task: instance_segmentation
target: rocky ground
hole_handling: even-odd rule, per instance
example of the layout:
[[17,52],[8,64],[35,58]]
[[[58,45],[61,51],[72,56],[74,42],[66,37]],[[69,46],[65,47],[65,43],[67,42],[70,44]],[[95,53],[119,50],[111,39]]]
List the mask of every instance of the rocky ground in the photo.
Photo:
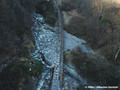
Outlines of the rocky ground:
[[[119,53],[116,62],[113,57],[119,49],[120,44],[119,43],[119,7],[114,7],[114,5],[108,4],[113,7],[111,8],[104,6],[100,6],[106,8],[101,9],[96,7],[96,8],[92,7],[91,11],[91,4],[85,0],[83,2],[79,2],[82,0],[63,0],[63,2],[59,1],[59,5],[60,5],[63,18],[63,27],[66,31],[64,32],[65,36],[65,47],[65,51],[64,55],[65,55],[64,63],[70,68],[71,72],[74,71],[73,76],[77,75],[85,81],[89,85],[120,85],[120,68],[119,64],[120,62]],[[41,73],[43,69],[41,62],[34,60],[31,56],[31,52],[33,53],[37,48],[39,46],[35,46],[35,39],[31,32],[31,28],[33,25],[32,16],[33,11],[41,14],[45,18],[44,21],[46,23],[43,28],[43,22],[41,27],[36,28],[36,32],[45,28],[45,30],[38,34],[44,33],[43,36],[38,36],[43,38],[44,34],[48,34],[48,38],[46,40],[50,42],[54,35],[56,36],[54,29],[50,29],[52,27],[58,25],[57,20],[57,12],[53,0],[17,0],[19,1],[11,0],[1,0],[0,3],[0,88],[3,90],[17,90],[15,89],[24,90],[35,90],[38,84],[38,80],[42,78]],[[63,90],[82,90],[83,88],[79,82],[67,74],[64,74],[64,86]],[[50,61],[54,55],[50,55],[55,52],[47,49],[49,48],[44,48],[43,52],[46,58]],[[48,89],[47,85],[51,85],[50,81],[50,72],[46,78],[47,83],[44,84],[43,90],[46,88]],[[96,30],[100,30],[105,32],[99,32],[100,34],[97,33]],[[41,39],[39,44],[42,46],[42,40],[46,39]],[[88,46],[88,45],[92,46],[93,50]],[[96,9],[97,9],[101,12],[96,12]],[[112,13],[108,15],[106,14],[112,12]],[[52,26],[48,28],[49,24]],[[110,18],[114,16],[114,19]],[[86,40],[88,42],[86,45]],[[50,51],[52,53],[49,55]],[[48,43],[47,45],[52,44]],[[98,22],[97,20],[101,20]],[[42,49],[42,47],[38,49]],[[103,14],[100,13],[103,12]],[[112,56],[111,54],[112,51]]]
[[[106,85],[118,86],[120,79],[119,77],[120,73],[118,67],[113,64],[102,57],[97,55],[87,44],[86,46],[86,41],[70,34],[65,31],[64,32],[64,42],[65,40],[64,47],[65,57],[64,62],[67,67],[68,68],[64,69],[68,71],[68,73],[64,74],[64,79],[63,84],[64,82],[63,90],[66,89],[71,90],[69,89],[73,90],[78,88],[80,89],[84,88],[80,85],[97,85],[95,86],[104,85],[108,86]],[[39,59],[37,60],[42,60],[40,55],[39,52],[40,51],[43,53],[46,59],[47,60],[53,64],[56,59],[56,56],[54,55],[57,55],[56,50],[57,47],[56,46],[58,41],[57,38],[57,27],[52,27],[47,24],[45,24],[44,19],[41,15],[37,14],[36,15],[35,20],[36,22],[33,28],[34,32],[33,32],[36,39],[36,44],[37,48],[35,52],[36,53],[33,53],[34,58]],[[49,74],[48,74],[44,72],[42,76],[43,76],[43,79],[38,83],[40,83],[38,88],[45,89],[49,88],[51,77],[50,71]],[[53,43],[50,43],[52,42],[53,40]],[[41,42],[43,43],[38,43]],[[68,82],[71,81],[73,82]],[[51,42],[49,42],[50,40]],[[44,65],[44,62],[43,63]],[[45,76],[47,77],[44,77]],[[47,82],[48,81],[50,82]],[[82,83],[79,83],[80,82]]]

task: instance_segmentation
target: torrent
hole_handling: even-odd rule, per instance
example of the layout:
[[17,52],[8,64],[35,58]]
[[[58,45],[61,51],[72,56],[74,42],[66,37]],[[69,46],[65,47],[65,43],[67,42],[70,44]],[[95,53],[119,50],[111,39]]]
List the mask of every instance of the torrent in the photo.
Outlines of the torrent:
[[[45,70],[42,74],[42,76],[39,82],[39,84],[37,90],[42,90],[40,89],[46,90],[44,89],[49,89],[50,87],[51,81],[50,83],[51,78],[52,68],[53,68],[55,64],[60,63],[56,61],[58,57],[57,56],[58,53],[57,48],[59,44],[58,35],[58,27],[52,27],[44,22],[44,17],[39,14],[34,13],[33,16],[34,26],[32,28],[32,32],[34,36],[35,40],[36,48],[34,53],[32,53],[33,58],[36,60],[42,61],[43,65],[44,63],[45,69]],[[85,45],[86,41],[82,39],[77,38],[77,37],[72,35],[68,33],[64,30],[64,52],[68,50],[74,50],[79,46],[82,50],[83,52],[90,53],[94,54],[94,52],[89,46]],[[68,83],[70,83],[74,85],[70,88],[75,88],[76,86],[76,88],[81,84],[76,80],[67,75],[65,75],[64,78],[64,82],[68,82],[64,84],[63,90],[67,88],[66,85]],[[43,55],[45,59],[43,62]],[[47,71],[46,69],[47,67],[48,69]],[[71,81],[73,82],[69,82],[69,80]]]

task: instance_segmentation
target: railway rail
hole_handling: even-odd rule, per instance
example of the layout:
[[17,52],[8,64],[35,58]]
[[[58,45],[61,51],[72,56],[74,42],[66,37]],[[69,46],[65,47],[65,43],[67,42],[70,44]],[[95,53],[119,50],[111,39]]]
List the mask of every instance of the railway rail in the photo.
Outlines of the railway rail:
[[58,53],[57,59],[55,63],[54,72],[53,77],[51,90],[56,90],[56,88],[59,90],[61,90],[63,77],[63,59],[64,45],[64,41],[63,37],[64,39],[64,34],[62,24],[62,18],[59,6],[57,0],[54,0],[55,5],[58,12],[58,17],[59,31],[59,46],[57,48],[57,55]]

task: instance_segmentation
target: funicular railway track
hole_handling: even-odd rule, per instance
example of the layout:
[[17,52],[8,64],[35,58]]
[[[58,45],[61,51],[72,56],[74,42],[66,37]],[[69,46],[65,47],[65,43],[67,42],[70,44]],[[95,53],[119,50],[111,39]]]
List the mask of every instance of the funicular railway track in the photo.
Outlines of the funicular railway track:
[[[53,28],[49,27],[50,26],[44,24],[44,20],[42,16],[41,18],[41,15],[35,15],[35,20],[38,24],[38,27],[34,27],[35,29],[39,27],[42,30],[40,31],[35,31],[34,34],[36,41],[37,50],[31,55],[35,58],[33,59],[41,60],[44,65],[45,65],[45,69],[41,76],[43,76],[42,77],[39,82],[37,89],[38,90],[65,90],[64,87],[65,89],[64,83],[69,83],[70,85],[74,84],[68,81],[65,81],[67,74],[70,77],[75,79],[79,83],[83,86],[85,85],[84,79],[83,81],[76,73],[73,73],[74,70],[72,68],[68,67],[64,64],[64,73],[63,70],[63,60],[64,44],[64,31],[62,25],[62,18],[59,6],[57,0],[54,0],[55,5],[58,13],[58,28],[56,28],[55,33],[51,32],[52,28],[54,30]],[[63,72],[65,76],[63,78]],[[43,38],[43,36],[45,37],[47,38]],[[49,30],[45,29],[48,28]],[[42,44],[40,43],[43,42]],[[68,77],[67,78],[69,81]],[[40,25],[42,26],[39,26]]]
[[57,55],[58,53],[57,59],[55,63],[54,71],[53,74],[52,85],[51,90],[57,90],[55,89],[60,90],[62,89],[62,85],[63,73],[63,58],[64,44],[63,45],[64,41],[63,38],[64,36],[62,24],[62,19],[60,10],[57,0],[54,0],[55,5],[58,13],[58,17],[59,31],[59,46],[57,48]]

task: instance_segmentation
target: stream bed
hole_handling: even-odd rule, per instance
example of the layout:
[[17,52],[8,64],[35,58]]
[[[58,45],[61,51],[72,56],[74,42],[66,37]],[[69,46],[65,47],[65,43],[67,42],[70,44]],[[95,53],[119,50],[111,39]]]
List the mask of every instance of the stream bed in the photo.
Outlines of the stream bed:
[[[45,23],[44,17],[39,14],[35,13],[33,14],[33,18],[34,26],[32,28],[32,32],[34,36],[35,40],[35,46],[36,44],[35,52],[32,53],[33,58],[36,60],[43,61],[41,62],[45,65],[45,69],[46,67],[50,69],[56,64],[57,56],[58,53],[57,46],[59,46],[58,27],[52,27],[49,25]],[[68,50],[73,51],[71,50],[76,50],[77,47],[80,47],[82,51],[86,53],[90,53],[95,54],[93,50],[87,45],[86,46],[86,41],[82,39],[78,38],[77,37],[72,35],[68,33],[64,30],[64,52],[66,52]],[[50,87],[51,81],[50,83],[51,78],[51,74],[52,70],[49,71],[47,70],[43,72],[40,80],[38,86],[37,90],[49,90],[50,88]],[[62,89],[65,90],[69,89],[70,90],[76,90],[80,85],[80,83],[74,79],[67,75],[64,75],[64,82],[63,80],[64,85]],[[51,65],[47,65],[43,60],[41,53],[42,53],[47,61],[50,62]],[[57,62],[58,64],[60,63],[58,62]]]

